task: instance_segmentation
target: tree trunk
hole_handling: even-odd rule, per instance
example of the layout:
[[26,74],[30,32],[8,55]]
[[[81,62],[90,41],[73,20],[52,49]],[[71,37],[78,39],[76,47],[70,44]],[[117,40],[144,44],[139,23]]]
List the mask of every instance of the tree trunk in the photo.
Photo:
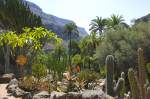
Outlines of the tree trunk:
[[4,50],[3,48],[4,52],[5,67],[5,73],[8,73],[10,69],[10,47],[8,46],[4,46]]
[[71,61],[71,33],[69,33],[69,54],[68,52],[69,56],[69,60],[68,58],[69,62],[70,74],[72,72]]

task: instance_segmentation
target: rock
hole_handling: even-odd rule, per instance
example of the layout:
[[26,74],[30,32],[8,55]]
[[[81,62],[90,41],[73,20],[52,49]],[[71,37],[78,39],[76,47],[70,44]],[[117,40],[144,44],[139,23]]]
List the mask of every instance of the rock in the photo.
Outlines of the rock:
[[39,93],[34,95],[33,98],[34,99],[49,99],[50,95],[47,91],[43,91]]
[[81,93],[73,92],[69,92],[66,97],[66,99],[81,99]]
[[14,93],[15,91],[18,87],[18,85],[11,85],[7,87],[7,92],[10,93]]
[[10,74],[5,74],[0,77],[0,83],[7,83],[11,81],[15,76],[13,73],[8,73]]
[[32,99],[32,94],[30,92],[26,92],[22,97],[22,99]]
[[66,95],[68,95],[66,93],[53,91],[51,94],[51,95],[50,99],[66,99]]
[[12,79],[9,83],[6,88],[9,93],[12,93],[14,90],[15,92],[15,90],[18,86],[18,80],[16,79]]
[[101,90],[86,90],[82,92],[82,99],[107,99],[106,96],[106,94]]
[[25,96],[23,95],[27,93],[26,92],[18,87],[17,87],[15,91],[14,91],[12,95],[16,97],[20,97]]
[[10,99],[7,97],[2,97],[2,99]]
[[13,78],[15,79],[13,79],[9,82],[8,86],[13,85],[18,85],[18,83],[19,83],[17,79]]

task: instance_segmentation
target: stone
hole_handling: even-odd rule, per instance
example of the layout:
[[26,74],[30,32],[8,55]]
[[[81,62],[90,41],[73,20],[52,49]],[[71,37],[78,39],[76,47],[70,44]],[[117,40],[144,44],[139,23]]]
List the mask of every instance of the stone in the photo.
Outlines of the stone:
[[12,93],[14,90],[15,92],[15,90],[18,86],[18,80],[16,79],[12,79],[6,87],[7,91],[10,93]]
[[33,98],[31,93],[30,92],[26,92],[22,97],[22,99],[32,99]]
[[0,83],[7,83],[11,81],[15,76],[13,73],[8,73],[10,74],[4,74],[1,76],[0,77]]
[[106,99],[106,94],[101,90],[84,90],[82,93],[82,99]]
[[11,85],[7,87],[7,92],[10,93],[14,93],[18,86],[19,85]]
[[12,94],[14,97],[20,97],[24,96],[25,93],[26,95],[26,92],[18,87],[16,89]]
[[39,93],[34,95],[33,98],[34,99],[49,99],[50,95],[47,91],[43,91]]
[[15,79],[13,79],[9,82],[8,86],[13,85],[18,85],[18,83],[19,83],[17,79],[13,78]]
[[50,99],[66,99],[66,95],[68,95],[66,93],[53,91],[51,94],[51,95]]
[[81,93],[75,92],[70,92],[66,95],[66,99],[81,99]]

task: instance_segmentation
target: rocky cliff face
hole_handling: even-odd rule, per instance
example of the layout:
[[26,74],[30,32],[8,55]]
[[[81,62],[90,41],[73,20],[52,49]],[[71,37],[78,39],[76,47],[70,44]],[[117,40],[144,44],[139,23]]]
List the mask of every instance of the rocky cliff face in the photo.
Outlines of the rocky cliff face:
[[[42,20],[43,25],[48,29],[52,30],[52,31],[57,33],[58,35],[59,36],[65,39],[66,39],[65,35],[64,37],[62,33],[64,30],[64,28],[63,28],[65,24],[67,24],[73,22],[73,21],[65,19],[60,18],[50,14],[44,13],[40,7],[33,3],[28,1],[24,0],[28,5],[29,6],[31,11],[38,16],[40,16]],[[85,31],[85,29],[81,27],[78,27],[78,31],[80,32],[79,36],[82,37],[84,37],[89,34]]]

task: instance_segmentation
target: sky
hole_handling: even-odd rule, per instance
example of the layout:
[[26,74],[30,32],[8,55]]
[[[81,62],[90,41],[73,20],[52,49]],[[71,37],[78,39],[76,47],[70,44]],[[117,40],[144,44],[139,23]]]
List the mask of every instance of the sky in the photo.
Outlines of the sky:
[[103,18],[107,18],[111,16],[113,14],[122,15],[124,18],[126,23],[131,24],[131,20],[136,19],[140,17],[144,16],[150,13],[150,0],[27,0],[33,2],[41,7],[43,11],[49,14],[51,14],[61,18],[72,20],[79,26],[84,27],[88,33],[90,21],[98,16]]

